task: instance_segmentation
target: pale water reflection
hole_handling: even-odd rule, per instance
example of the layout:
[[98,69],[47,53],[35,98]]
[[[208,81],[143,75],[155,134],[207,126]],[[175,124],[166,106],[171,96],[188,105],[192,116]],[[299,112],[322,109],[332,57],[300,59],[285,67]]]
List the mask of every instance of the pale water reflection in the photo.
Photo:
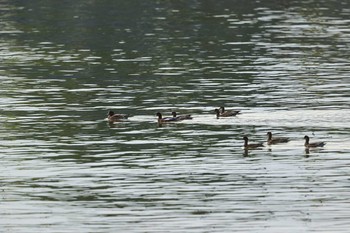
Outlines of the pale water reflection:
[[[350,114],[349,44],[350,40],[349,21],[350,3],[334,1],[265,1],[261,2],[231,1],[169,1],[139,2],[111,1],[104,3],[89,1],[76,1],[58,5],[50,1],[4,1],[0,1],[0,45],[0,144],[1,156],[0,171],[0,231],[7,232],[248,232],[348,232],[350,212],[349,196]],[[252,142],[266,142],[267,131],[292,139],[288,143],[268,146],[258,150],[244,150],[242,136],[247,135]],[[158,126],[155,113],[159,111],[169,117],[173,109],[180,114],[193,114],[193,120]],[[227,109],[240,109],[243,113],[235,117],[216,119],[213,109],[224,105]],[[127,120],[110,124],[105,119],[108,110],[134,115]],[[326,141],[325,148],[304,150],[304,135],[309,135],[312,141]]]

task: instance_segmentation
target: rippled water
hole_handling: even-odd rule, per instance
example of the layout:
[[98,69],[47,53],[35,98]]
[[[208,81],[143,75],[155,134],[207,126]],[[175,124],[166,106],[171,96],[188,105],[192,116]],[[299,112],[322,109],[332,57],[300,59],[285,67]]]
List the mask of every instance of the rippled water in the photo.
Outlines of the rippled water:
[[[0,5],[0,110],[0,158],[0,232],[7,232],[298,232],[348,232],[350,212],[349,194],[350,150],[350,102],[349,3],[334,1],[266,1],[251,3],[244,1],[157,1],[151,2],[123,1],[63,1],[58,5],[52,1],[2,1]],[[291,138],[291,142],[248,151],[242,149],[244,135],[248,135],[251,141],[265,141],[267,131]],[[193,120],[158,126],[155,113],[159,111],[168,116],[172,110],[194,116]],[[105,121],[108,109],[134,115],[130,119],[112,124]],[[237,117],[216,119],[213,110],[220,106],[243,111]],[[312,141],[327,141],[324,148],[305,151],[303,136],[308,134]]]

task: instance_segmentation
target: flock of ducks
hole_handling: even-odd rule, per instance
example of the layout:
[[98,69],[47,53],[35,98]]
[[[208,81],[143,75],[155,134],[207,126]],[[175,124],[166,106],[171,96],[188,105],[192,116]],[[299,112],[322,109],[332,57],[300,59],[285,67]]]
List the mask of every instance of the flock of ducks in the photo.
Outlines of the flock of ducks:
[[[163,117],[161,113],[157,111],[156,115],[158,118],[158,124],[178,122],[185,120],[189,120],[193,119],[191,115],[177,115],[177,113],[173,111],[171,117]],[[240,114],[240,110],[227,110],[223,107],[213,110],[216,114],[216,118],[218,119],[222,117],[232,117]],[[273,137],[271,132],[267,132],[267,144],[270,145],[282,143],[286,143],[290,141],[290,139],[286,137]],[[127,114],[117,114],[110,110],[107,115],[107,120],[110,122],[114,122],[126,119],[131,116]],[[327,143],[323,142],[316,142],[310,143],[310,139],[306,134],[304,137],[305,142],[304,145],[306,149],[313,148],[322,147]],[[249,140],[247,136],[243,136],[244,144],[244,149],[255,149],[259,148],[264,147],[263,143],[249,143]]]

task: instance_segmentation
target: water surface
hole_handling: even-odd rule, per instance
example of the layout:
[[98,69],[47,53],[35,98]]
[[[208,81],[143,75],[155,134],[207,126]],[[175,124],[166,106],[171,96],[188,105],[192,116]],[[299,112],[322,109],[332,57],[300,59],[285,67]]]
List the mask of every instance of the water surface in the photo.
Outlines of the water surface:
[[[350,4],[336,1],[268,1],[247,3],[243,1],[157,1],[153,2],[133,1],[60,1],[59,5],[52,1],[4,1],[0,2],[0,100],[1,198],[0,229],[5,232],[230,232],[349,232],[349,195],[350,115],[349,46],[350,40],[349,22]],[[249,151],[242,149],[242,137],[246,134],[254,142],[265,141],[268,130],[279,136],[290,137],[291,142]],[[158,111],[169,117],[171,110],[194,116],[194,120],[159,126],[154,115]],[[105,120],[108,109],[134,115],[128,120],[110,124]],[[213,110],[221,106],[242,111],[237,117],[216,119]],[[303,136],[308,134],[312,141],[327,141],[324,148],[305,151]]]

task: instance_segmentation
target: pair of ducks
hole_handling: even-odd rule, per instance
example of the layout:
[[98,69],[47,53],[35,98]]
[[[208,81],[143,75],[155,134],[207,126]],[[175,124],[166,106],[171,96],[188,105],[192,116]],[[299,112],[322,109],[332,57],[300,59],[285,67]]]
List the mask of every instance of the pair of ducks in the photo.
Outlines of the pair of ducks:
[[159,112],[156,113],[156,116],[158,116],[158,123],[164,123],[180,121],[184,120],[188,120],[193,119],[191,115],[180,115],[178,116],[176,112],[173,111],[172,113],[172,117],[167,117],[163,118],[161,113]]
[[[290,139],[286,137],[272,137],[272,133],[268,131],[267,136],[268,134],[267,144],[270,145],[281,143],[286,143],[290,141]],[[323,142],[316,142],[310,143],[310,138],[306,135],[304,136],[305,142],[304,144],[305,148],[313,148],[322,147],[327,143]],[[253,149],[265,146],[262,144],[264,143],[248,143],[248,137],[244,136],[243,138],[244,142],[244,148],[247,149]]]

